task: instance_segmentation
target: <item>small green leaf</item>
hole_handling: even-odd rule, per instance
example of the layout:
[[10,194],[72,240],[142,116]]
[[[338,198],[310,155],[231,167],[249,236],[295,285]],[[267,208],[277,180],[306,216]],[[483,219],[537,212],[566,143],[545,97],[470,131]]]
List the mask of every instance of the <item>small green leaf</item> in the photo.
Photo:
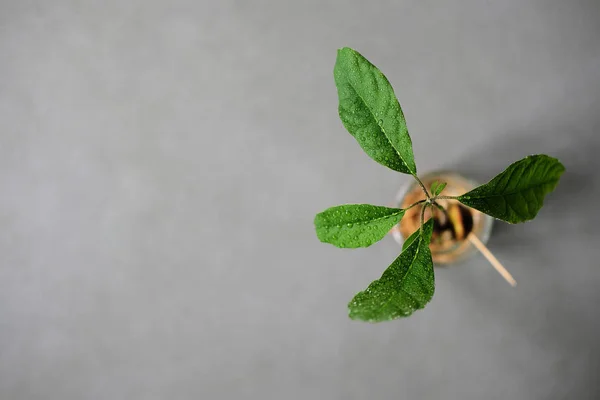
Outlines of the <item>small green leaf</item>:
[[563,165],[556,159],[545,155],[532,155],[512,164],[503,172],[495,177],[489,182],[470,191],[457,198],[461,203],[494,217],[510,223],[518,223],[533,219],[542,207],[545,195],[553,191],[565,169]]
[[432,196],[434,192],[437,187],[440,183],[440,182],[436,180],[436,181],[433,182],[430,186],[430,191],[432,194]]
[[444,189],[447,185],[447,184],[448,183],[444,182],[435,181],[431,186],[432,197],[433,196],[438,196]]
[[423,308],[431,299],[434,293],[435,285],[433,266],[429,245],[433,229],[433,219],[429,219],[424,225],[422,231],[417,231],[418,237],[409,244],[383,274],[380,279],[371,283],[366,290],[358,293],[348,305],[350,318],[371,322],[381,322],[411,315],[415,310]]
[[338,50],[337,58],[334,70],[334,76],[339,98],[339,115],[345,127],[358,142],[362,149],[375,161],[396,171],[409,174],[416,174],[416,170],[411,139],[408,133],[404,116],[399,103],[388,80],[378,69],[359,53],[349,48],[343,48]]
[[390,231],[392,227],[400,221],[404,214],[405,210],[365,204],[358,204],[354,205],[343,205],[332,207],[316,215],[314,222],[318,238],[323,242],[329,243],[341,248],[350,248],[367,247],[380,240]]

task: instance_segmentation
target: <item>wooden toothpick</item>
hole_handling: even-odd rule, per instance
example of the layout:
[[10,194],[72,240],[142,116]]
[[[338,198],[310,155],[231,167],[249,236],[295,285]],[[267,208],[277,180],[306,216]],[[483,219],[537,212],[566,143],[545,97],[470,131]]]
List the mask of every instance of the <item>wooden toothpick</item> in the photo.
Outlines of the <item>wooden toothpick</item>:
[[490,263],[497,271],[511,286],[515,287],[517,283],[513,277],[506,269],[497,259],[475,234],[471,233],[468,237],[470,241],[486,258]]

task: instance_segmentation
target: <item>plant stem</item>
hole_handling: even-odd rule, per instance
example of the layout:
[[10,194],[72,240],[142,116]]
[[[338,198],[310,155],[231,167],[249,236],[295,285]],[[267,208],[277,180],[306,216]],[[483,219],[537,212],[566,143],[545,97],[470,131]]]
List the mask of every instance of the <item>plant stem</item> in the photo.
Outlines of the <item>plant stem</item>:
[[405,209],[405,211],[407,211],[412,208],[420,204],[427,202],[427,200],[425,199],[421,200],[420,200],[414,203]]
[[425,211],[427,207],[430,203],[424,203],[422,207],[420,217],[420,232],[422,235],[423,231],[424,221],[424,217]]
[[447,210],[445,208],[435,201],[435,200],[439,198],[439,197],[432,199],[432,204],[434,204],[439,209],[443,212],[444,215],[447,220],[450,220]]
[[427,199],[431,199],[431,197],[427,189],[423,183],[415,173],[413,176],[418,183],[419,184],[426,195]]
[[437,196],[432,199],[433,200],[457,200],[459,196]]

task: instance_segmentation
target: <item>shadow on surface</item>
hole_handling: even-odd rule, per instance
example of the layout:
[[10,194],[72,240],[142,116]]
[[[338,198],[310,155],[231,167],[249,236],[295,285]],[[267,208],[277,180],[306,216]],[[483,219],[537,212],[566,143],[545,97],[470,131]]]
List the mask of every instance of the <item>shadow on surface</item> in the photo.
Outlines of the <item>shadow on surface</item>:
[[[529,339],[533,346],[540,346],[541,351],[559,355],[555,367],[557,373],[565,379],[576,380],[581,391],[567,395],[582,398],[600,398],[600,391],[595,372],[599,369],[600,347],[597,342],[600,331],[595,309],[600,302],[600,291],[595,289],[600,283],[600,274],[594,248],[599,242],[600,214],[597,210],[600,197],[597,172],[600,168],[600,117],[594,112],[572,117],[571,121],[562,118],[550,131],[546,120],[538,129],[529,127],[498,142],[491,142],[484,148],[465,154],[464,158],[447,167],[483,183],[488,181],[503,170],[511,163],[529,154],[545,153],[558,158],[567,167],[556,190],[546,197],[545,204],[537,219],[527,224],[512,225],[501,222],[496,222],[490,243],[499,258],[517,257],[523,263],[520,274],[525,281],[509,299],[506,292],[482,284],[480,276],[467,276],[462,280],[453,280],[454,289],[464,291],[478,301],[477,308],[497,316],[511,329],[527,337],[538,334],[536,338]],[[533,308],[539,312],[534,321],[530,319]],[[555,394],[560,398],[560,388]]]

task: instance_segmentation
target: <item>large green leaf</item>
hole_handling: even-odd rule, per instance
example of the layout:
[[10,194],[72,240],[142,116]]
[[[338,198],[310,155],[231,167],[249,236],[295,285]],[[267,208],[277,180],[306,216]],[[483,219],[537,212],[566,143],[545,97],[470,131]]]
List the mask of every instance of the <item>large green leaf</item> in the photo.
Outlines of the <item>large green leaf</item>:
[[402,251],[404,251],[407,247],[411,245],[414,240],[419,237],[420,233],[420,228],[419,228],[414,232],[406,239],[404,241],[402,245]]
[[534,218],[543,205],[544,196],[554,190],[565,168],[557,159],[544,155],[532,155],[512,164],[503,172],[495,177],[489,182],[457,198],[461,203],[487,214],[510,223],[523,222]]
[[429,219],[423,226],[423,231],[404,249],[400,255],[388,268],[379,279],[371,283],[367,289],[357,294],[348,305],[350,318],[372,322],[381,322],[411,315],[415,310],[423,308],[431,299],[434,293],[435,285],[433,266],[429,245],[433,228],[433,219]]
[[391,229],[396,224],[400,221],[405,211],[401,209],[370,205],[368,204],[357,204],[355,205],[343,205],[332,207],[316,215],[314,222],[318,238],[323,242],[329,243],[342,248],[350,248],[367,247],[383,238]]
[[338,50],[337,58],[334,70],[334,76],[339,98],[339,115],[345,127],[369,156],[379,163],[396,171],[416,175],[416,169],[411,141],[401,107],[387,78],[372,64],[360,54],[351,48],[343,48]]

